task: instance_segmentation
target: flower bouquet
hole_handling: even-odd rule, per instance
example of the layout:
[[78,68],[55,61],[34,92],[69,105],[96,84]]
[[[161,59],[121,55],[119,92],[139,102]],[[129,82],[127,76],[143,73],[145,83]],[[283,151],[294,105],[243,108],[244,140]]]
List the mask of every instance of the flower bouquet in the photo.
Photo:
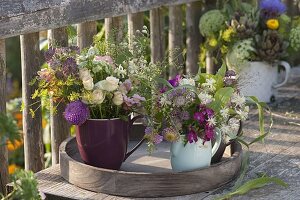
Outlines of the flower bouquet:
[[[289,75],[290,67],[288,63],[280,60],[286,59],[297,53],[300,42],[297,32],[299,29],[299,21],[297,17],[292,18],[285,14],[286,8],[284,4],[279,0],[261,0],[258,5],[253,5],[236,0],[225,4],[222,9],[210,11],[203,15],[200,21],[200,27],[202,34],[206,37],[206,41],[203,47],[204,50],[211,52],[216,55],[216,60],[220,60],[220,58],[225,58],[228,67],[235,70],[239,76],[239,86],[242,94],[257,96],[261,101],[269,102],[276,95],[276,91],[272,88],[277,88],[286,83]],[[278,65],[283,66],[286,70],[286,75],[283,83],[277,84],[277,70]],[[210,24],[215,20],[218,16],[218,23]],[[203,62],[205,57],[201,56]],[[267,75],[268,79],[265,78]]]
[[[155,96],[156,101],[156,105],[153,109],[152,117],[145,131],[145,136],[148,140],[150,150],[153,150],[154,146],[159,143],[164,139],[172,143],[171,148],[171,164],[174,171],[183,171],[196,169],[209,166],[211,162],[211,158],[217,150],[220,144],[221,140],[228,141],[236,138],[240,125],[240,121],[246,120],[249,110],[244,97],[240,95],[236,87],[235,72],[230,70],[225,73],[226,68],[224,65],[216,75],[203,74],[199,74],[194,77],[185,77],[177,75],[176,78],[168,81],[161,81],[165,86],[160,89]],[[216,141],[213,148],[211,142],[214,138]]]
[[134,112],[141,114],[145,113],[149,107],[149,100],[152,96],[151,91],[154,86],[153,78],[161,74],[161,67],[148,62],[144,55],[147,49],[147,43],[148,35],[146,27],[144,28],[143,33],[135,38],[134,45],[135,54],[128,47],[128,43],[125,41],[118,44],[99,42],[93,46],[81,52],[76,47],[64,48],[50,48],[45,54],[46,60],[48,64],[47,67],[38,72],[38,77],[39,87],[33,97],[42,97],[51,98],[58,103],[63,103],[67,104],[65,109],[64,116],[69,123],[76,126],[76,137],[80,153],[83,160],[87,163],[94,166],[115,169],[119,169],[123,160],[130,155],[126,154],[127,148],[129,130],[134,120],[138,118],[130,119],[129,115]]

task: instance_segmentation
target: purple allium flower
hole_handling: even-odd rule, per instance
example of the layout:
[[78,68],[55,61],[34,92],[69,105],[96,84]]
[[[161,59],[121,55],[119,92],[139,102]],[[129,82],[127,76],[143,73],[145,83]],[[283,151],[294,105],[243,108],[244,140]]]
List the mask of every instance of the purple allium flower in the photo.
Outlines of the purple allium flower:
[[177,76],[173,79],[168,80],[168,81],[173,87],[177,87],[179,84],[179,80],[180,82],[181,76],[179,75],[175,75]]
[[44,55],[46,62],[48,62],[49,64],[49,62],[53,57],[55,53],[55,48],[51,47],[46,51],[45,50]]
[[191,143],[199,141],[198,140],[198,138],[196,132],[192,129],[191,129],[188,134],[187,137],[188,142]]
[[79,100],[78,100],[70,103],[66,106],[64,114],[65,119],[71,124],[80,126],[81,125],[89,118],[90,114],[90,112],[88,106],[81,101]]
[[148,135],[152,134],[153,130],[153,128],[151,127],[146,127],[144,132],[147,136]]
[[260,2],[261,16],[266,19],[275,18],[277,17],[286,11],[286,6],[280,1],[282,0],[263,0]]
[[68,76],[72,74],[76,74],[78,71],[78,67],[75,59],[71,57],[70,57],[66,59],[63,64],[63,69],[62,71],[65,76]]
[[195,112],[193,117],[195,121],[196,120],[201,124],[203,124],[206,120],[206,119],[205,115],[201,112],[196,112],[196,114]]
[[57,59],[53,59],[48,62],[48,63],[51,68],[55,70],[56,69],[61,66],[61,62]]
[[163,140],[163,136],[162,136],[158,134],[156,135],[155,135],[154,139],[154,143],[157,144],[161,143]]

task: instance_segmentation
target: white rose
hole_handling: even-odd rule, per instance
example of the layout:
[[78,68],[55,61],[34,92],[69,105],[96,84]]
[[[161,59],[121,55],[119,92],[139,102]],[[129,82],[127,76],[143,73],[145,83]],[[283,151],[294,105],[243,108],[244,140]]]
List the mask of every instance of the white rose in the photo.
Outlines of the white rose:
[[120,80],[116,78],[111,76],[112,77],[107,77],[106,80],[99,81],[95,86],[99,89],[111,92],[117,90],[119,85],[118,86],[119,81]]
[[93,78],[91,77],[84,77],[82,80],[84,88],[87,90],[92,90],[94,87]]
[[97,89],[93,91],[92,96],[92,102],[95,104],[100,104],[104,101],[105,97],[105,95],[103,91],[99,89]]
[[80,68],[79,71],[79,75],[80,79],[87,78],[91,77],[90,71],[86,68]]
[[114,95],[112,100],[115,105],[121,105],[123,102],[123,97],[121,92],[120,91],[116,91],[115,93],[114,91]]
[[188,85],[195,86],[195,81],[192,79],[188,79],[184,78],[180,80],[179,83],[180,86],[184,85]]

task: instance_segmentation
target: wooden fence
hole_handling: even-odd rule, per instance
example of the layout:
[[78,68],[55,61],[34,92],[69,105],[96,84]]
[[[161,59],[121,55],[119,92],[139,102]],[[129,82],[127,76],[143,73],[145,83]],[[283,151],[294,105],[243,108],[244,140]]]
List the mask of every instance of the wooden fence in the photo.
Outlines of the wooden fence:
[[[25,169],[36,172],[44,168],[44,162],[42,138],[42,121],[41,110],[37,110],[35,118],[31,118],[29,107],[33,102],[31,96],[37,86],[29,86],[28,82],[34,78],[41,65],[44,61],[39,46],[39,31],[48,30],[48,36],[49,44],[54,42],[62,46],[68,46],[68,36],[66,26],[72,24],[77,24],[78,45],[81,49],[91,45],[93,36],[97,33],[95,20],[105,19],[106,38],[110,36],[112,28],[124,33],[123,27],[124,18],[127,14],[128,29],[129,39],[133,36],[137,30],[142,30],[144,11],[150,11],[151,55],[152,62],[160,62],[164,58],[165,46],[165,38],[163,34],[165,28],[163,10],[162,6],[169,9],[169,22],[168,49],[172,53],[176,49],[182,52],[183,44],[183,32],[182,25],[185,17],[186,27],[186,72],[195,74],[198,70],[198,60],[200,37],[198,26],[201,9],[201,2],[194,0],[98,0],[74,0],[70,1],[56,0],[35,1],[31,0],[2,0],[0,3],[0,112],[5,112],[6,87],[5,44],[5,38],[20,35],[22,71],[22,99],[24,103],[23,118],[24,147],[25,159]],[[52,160],[53,164],[58,163],[58,148],[60,143],[69,136],[69,127],[62,117],[63,106],[59,106],[57,115],[51,115],[51,132]],[[5,147],[0,147],[0,169],[1,173],[0,192],[5,192],[4,187],[7,182],[8,177],[7,172],[7,151]],[[183,57],[174,57],[171,53],[169,59],[169,63],[179,63],[183,64]],[[183,16],[183,11],[182,4],[186,4],[186,11],[187,15]],[[174,76],[177,72],[172,67],[169,75]],[[40,106],[36,103],[35,108]]]

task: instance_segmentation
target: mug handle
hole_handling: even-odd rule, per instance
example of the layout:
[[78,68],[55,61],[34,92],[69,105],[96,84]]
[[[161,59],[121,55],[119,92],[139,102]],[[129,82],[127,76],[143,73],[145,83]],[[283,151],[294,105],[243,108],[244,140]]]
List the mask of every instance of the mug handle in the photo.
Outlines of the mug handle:
[[285,78],[283,82],[275,85],[274,84],[273,88],[278,88],[286,84],[288,80],[290,73],[291,68],[289,64],[290,63],[288,63],[284,61],[281,61],[277,64],[284,67],[285,69]]
[[[138,142],[129,152],[127,152],[123,161],[123,162],[136,150],[142,145],[145,140],[145,138],[144,138]],[[138,119],[140,119],[144,117],[143,115],[139,115],[134,117],[130,120],[129,125],[129,133],[132,127],[134,122]]]
[[212,156],[210,157],[213,157],[219,148],[220,145],[222,140],[222,135],[220,131],[218,129],[216,132],[216,140],[212,149]]

